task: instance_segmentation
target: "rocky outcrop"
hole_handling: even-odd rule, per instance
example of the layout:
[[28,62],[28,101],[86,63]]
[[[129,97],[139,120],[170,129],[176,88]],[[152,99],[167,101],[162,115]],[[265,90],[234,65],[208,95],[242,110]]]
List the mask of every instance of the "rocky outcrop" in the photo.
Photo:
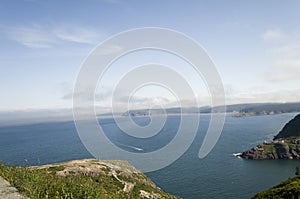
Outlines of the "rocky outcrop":
[[273,141],[269,142],[265,142],[262,144],[256,146],[251,149],[239,154],[238,156],[247,159],[253,159],[257,160],[262,159],[300,159],[300,115],[298,115],[284,126],[282,130],[275,136]]
[[21,195],[16,188],[10,185],[10,183],[9,183],[0,176],[0,198],[3,199],[28,199],[28,198]]
[[251,149],[240,154],[238,155],[241,157],[247,159],[257,159],[255,160],[264,159],[300,159],[300,143],[296,144],[292,144],[294,143],[290,141],[292,140],[274,140],[276,141],[261,144]]

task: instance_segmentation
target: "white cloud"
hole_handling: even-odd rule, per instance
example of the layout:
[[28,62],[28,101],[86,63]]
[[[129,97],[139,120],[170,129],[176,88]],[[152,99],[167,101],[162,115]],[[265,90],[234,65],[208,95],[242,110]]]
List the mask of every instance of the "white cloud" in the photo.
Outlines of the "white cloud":
[[275,64],[281,66],[287,66],[291,69],[300,69],[300,57],[298,58],[284,59],[276,60]]
[[299,57],[300,51],[300,44],[299,40],[295,40],[297,41],[290,41],[286,44],[272,49],[271,52],[272,53],[280,55],[284,55],[286,57]]
[[226,89],[226,103],[229,104],[250,103],[272,102],[276,102],[280,103],[287,102],[299,102],[300,96],[300,89],[276,89],[264,88],[263,86],[247,88],[248,89],[242,89],[242,90],[235,88],[232,85],[228,86],[227,84]]
[[284,33],[278,30],[274,31],[269,30],[264,34],[265,38],[263,39],[267,39],[274,41],[281,41],[281,43],[277,43],[277,45],[273,45],[267,46],[268,53],[270,65],[268,69],[265,73],[265,80],[273,82],[278,82],[291,81],[291,80],[295,81],[300,80],[300,41],[297,32],[288,32]]
[[110,45],[108,46],[96,49],[96,52],[94,52],[98,55],[107,55],[115,53],[117,53],[122,50],[124,49],[121,46],[117,45]]
[[67,27],[63,26],[65,27],[60,27],[53,31],[53,32],[57,38],[61,40],[79,43],[90,44],[96,44],[103,35],[94,30],[90,28],[86,28],[80,27],[81,28],[75,27]]
[[49,26],[32,25],[28,26],[5,27],[1,27],[1,30],[6,33],[9,38],[16,41],[25,46],[31,48],[49,48],[59,44],[62,42],[70,42],[84,44],[89,44],[96,45],[100,40],[103,36],[103,33],[94,29],[88,27],[70,26],[66,26],[62,25],[58,26]]
[[8,28],[7,34],[14,40],[20,43],[25,46],[29,47],[30,48],[47,48],[51,47],[52,44],[54,39],[53,35],[52,35],[47,32],[43,31],[40,27],[35,25],[36,26],[28,27],[22,27],[24,26],[12,28]]
[[300,59],[296,58],[292,58],[288,59],[281,57],[285,55],[278,55],[280,56],[276,58],[272,58],[274,59],[272,64],[273,66],[269,68],[267,72],[265,74],[266,80],[274,82],[279,82],[296,80],[300,80]]
[[279,41],[283,41],[287,39],[287,35],[282,31],[279,29],[271,29],[264,32],[262,36],[263,40],[268,41],[272,41],[274,42]]
[[267,76],[267,80],[274,82],[278,82],[287,81],[298,78],[300,76],[300,72],[291,71],[287,70],[277,70],[273,72],[270,72],[272,73],[265,75]]

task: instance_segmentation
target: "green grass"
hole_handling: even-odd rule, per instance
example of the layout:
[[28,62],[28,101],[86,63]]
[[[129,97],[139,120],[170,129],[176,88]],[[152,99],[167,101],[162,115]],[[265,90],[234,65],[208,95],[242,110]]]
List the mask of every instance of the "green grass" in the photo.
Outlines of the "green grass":
[[265,153],[269,153],[276,152],[276,150],[274,146],[274,144],[264,144],[263,147],[263,152]]
[[261,192],[255,195],[253,198],[257,199],[268,198],[293,198],[297,199],[300,198],[300,177],[298,176],[295,177],[282,182],[278,185],[273,187],[268,190]]
[[56,166],[53,166],[48,168],[48,171],[54,171],[52,172],[57,171],[62,171],[66,168],[64,166],[60,165]]
[[152,187],[139,183],[138,179],[131,179],[121,178],[123,179],[135,183],[134,189],[128,193],[122,192],[123,184],[117,180],[112,176],[104,174],[100,174],[96,176],[80,175],[76,175],[60,176],[56,174],[56,171],[64,170],[64,166],[55,166],[44,169],[34,169],[27,167],[14,167],[5,165],[0,163],[0,175],[20,191],[24,195],[32,199],[67,199],[84,199],[121,198],[139,198],[140,189],[150,192],[159,193],[162,197],[160,198],[176,198],[176,197]]
[[101,170],[103,170],[107,175],[110,171],[110,169],[109,169],[105,167],[101,168]]

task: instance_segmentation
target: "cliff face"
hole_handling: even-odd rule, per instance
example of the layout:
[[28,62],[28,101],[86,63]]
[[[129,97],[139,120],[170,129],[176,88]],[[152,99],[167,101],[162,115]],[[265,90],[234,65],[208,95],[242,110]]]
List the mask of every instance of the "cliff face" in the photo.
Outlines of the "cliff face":
[[247,159],[300,159],[300,115],[297,115],[297,116],[285,125],[278,135],[277,134],[272,142],[265,142],[262,144],[256,146],[251,149],[244,152],[239,155],[241,157]]

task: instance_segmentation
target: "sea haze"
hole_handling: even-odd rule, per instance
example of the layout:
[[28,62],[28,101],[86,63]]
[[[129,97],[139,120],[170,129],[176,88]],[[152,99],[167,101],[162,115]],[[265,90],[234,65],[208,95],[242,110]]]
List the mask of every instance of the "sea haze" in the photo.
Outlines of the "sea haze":
[[[295,116],[295,112],[290,114],[271,115],[235,118],[228,115],[226,121],[221,137],[215,147],[209,155],[203,159],[198,159],[198,153],[210,120],[210,115],[201,115],[200,122],[200,126],[195,139],[191,146],[184,155],[171,165],[163,169],[145,174],[149,177],[160,187],[170,193],[186,198],[248,198],[258,192],[275,185],[283,180],[293,176],[295,167],[300,164],[300,162],[295,160],[278,160],[254,161],[237,158],[233,154],[246,150],[265,140],[271,140],[287,122]],[[45,123],[0,127],[0,160],[11,165],[35,165],[59,162],[75,159],[90,158],[92,157],[84,147],[80,140],[73,122],[56,122],[54,123]],[[117,126],[114,120],[110,118],[102,119],[99,122],[106,134],[116,145],[125,150],[138,153],[150,152],[158,149],[169,143],[174,137],[178,128],[180,120],[180,116],[173,115],[168,117],[165,125],[159,133],[151,138],[143,139],[138,139],[130,136],[122,132]],[[150,121],[148,117],[134,117],[136,123],[143,126],[147,125]]]

